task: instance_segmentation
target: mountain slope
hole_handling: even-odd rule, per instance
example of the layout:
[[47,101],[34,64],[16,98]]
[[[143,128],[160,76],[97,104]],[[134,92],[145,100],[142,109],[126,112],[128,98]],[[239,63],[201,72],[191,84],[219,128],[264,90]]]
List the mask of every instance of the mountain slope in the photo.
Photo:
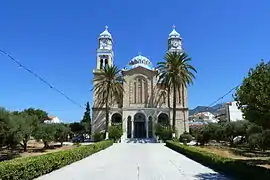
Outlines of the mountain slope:
[[197,113],[204,112],[209,112],[213,114],[216,114],[218,109],[219,109],[224,105],[222,104],[217,104],[211,107],[205,106],[197,106],[196,108],[192,109],[189,110],[189,115],[193,115]]

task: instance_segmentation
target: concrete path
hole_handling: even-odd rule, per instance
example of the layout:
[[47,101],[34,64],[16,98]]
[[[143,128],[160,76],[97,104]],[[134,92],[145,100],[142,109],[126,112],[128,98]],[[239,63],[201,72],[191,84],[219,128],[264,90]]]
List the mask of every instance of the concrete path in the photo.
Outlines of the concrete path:
[[140,143],[123,143],[121,144],[115,144],[107,149],[60,169],[41,177],[37,178],[37,180],[59,180],[63,179],[68,180],[187,180],[195,179],[206,180],[215,179],[222,180],[229,179],[198,163],[193,161],[178,153],[164,146],[164,144],[150,143],[146,144]]

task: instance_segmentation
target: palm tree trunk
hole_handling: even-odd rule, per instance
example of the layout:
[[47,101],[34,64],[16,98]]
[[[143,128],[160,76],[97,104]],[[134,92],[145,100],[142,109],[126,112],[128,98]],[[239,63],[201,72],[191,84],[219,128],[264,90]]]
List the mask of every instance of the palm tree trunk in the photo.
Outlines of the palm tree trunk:
[[108,132],[109,126],[108,128],[109,124],[109,104],[108,106],[109,100],[109,96],[110,92],[109,94],[110,88],[110,83],[108,86],[108,90],[106,91],[108,91],[106,95],[106,106],[105,104],[106,108],[105,106],[106,110],[106,125],[105,129],[106,127],[105,132],[105,138],[108,138],[106,136]]
[[107,138],[106,135],[108,132],[108,130],[109,126],[108,128],[109,124],[109,112],[108,99],[108,95],[106,98],[106,123],[105,132],[105,136],[104,134],[105,138],[103,139]]
[[177,84],[173,83],[173,130],[175,134],[175,130],[176,118],[176,85]]
[[184,120],[184,133],[186,133],[186,116],[184,108],[185,108],[185,98],[184,87],[182,84],[182,103],[184,115],[183,114]]
[[167,91],[168,95],[167,99],[168,97],[167,102],[168,100],[168,106],[170,109],[170,87],[168,85],[168,90]]

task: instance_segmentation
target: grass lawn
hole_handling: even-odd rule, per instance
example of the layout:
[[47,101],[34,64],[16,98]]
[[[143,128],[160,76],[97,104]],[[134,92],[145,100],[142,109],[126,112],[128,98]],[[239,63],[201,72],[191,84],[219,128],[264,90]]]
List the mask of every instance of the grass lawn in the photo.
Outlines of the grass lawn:
[[4,148],[0,149],[0,161],[12,159],[20,157],[35,156],[58,151],[63,150],[71,149],[76,147],[78,146],[72,145],[64,145],[61,147],[60,145],[53,143],[50,144],[50,148],[46,149],[42,148],[44,147],[44,144],[42,142],[38,142],[34,140],[30,140],[28,143],[27,152],[24,152],[20,145],[18,147],[11,152],[11,150]]
[[270,169],[270,152],[269,150],[264,152],[263,151],[255,150],[250,150],[249,148],[245,147],[239,147],[235,148],[224,146],[211,146],[197,147],[196,145],[196,148],[212,153],[214,153],[224,157],[228,157],[231,158],[245,161],[245,162]]

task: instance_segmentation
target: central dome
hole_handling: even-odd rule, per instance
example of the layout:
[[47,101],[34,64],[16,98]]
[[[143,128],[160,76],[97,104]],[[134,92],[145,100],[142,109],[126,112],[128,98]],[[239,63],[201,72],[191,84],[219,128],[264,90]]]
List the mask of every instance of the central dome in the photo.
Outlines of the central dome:
[[152,64],[150,60],[146,57],[141,55],[140,53],[139,55],[138,55],[131,59],[127,66],[126,65],[125,70],[127,70],[135,68],[139,66],[143,67],[147,69],[151,70],[155,69],[152,66]]
[[129,65],[141,64],[151,66],[152,64],[150,60],[144,56],[140,55],[136,56],[133,58],[132,59],[129,63]]

